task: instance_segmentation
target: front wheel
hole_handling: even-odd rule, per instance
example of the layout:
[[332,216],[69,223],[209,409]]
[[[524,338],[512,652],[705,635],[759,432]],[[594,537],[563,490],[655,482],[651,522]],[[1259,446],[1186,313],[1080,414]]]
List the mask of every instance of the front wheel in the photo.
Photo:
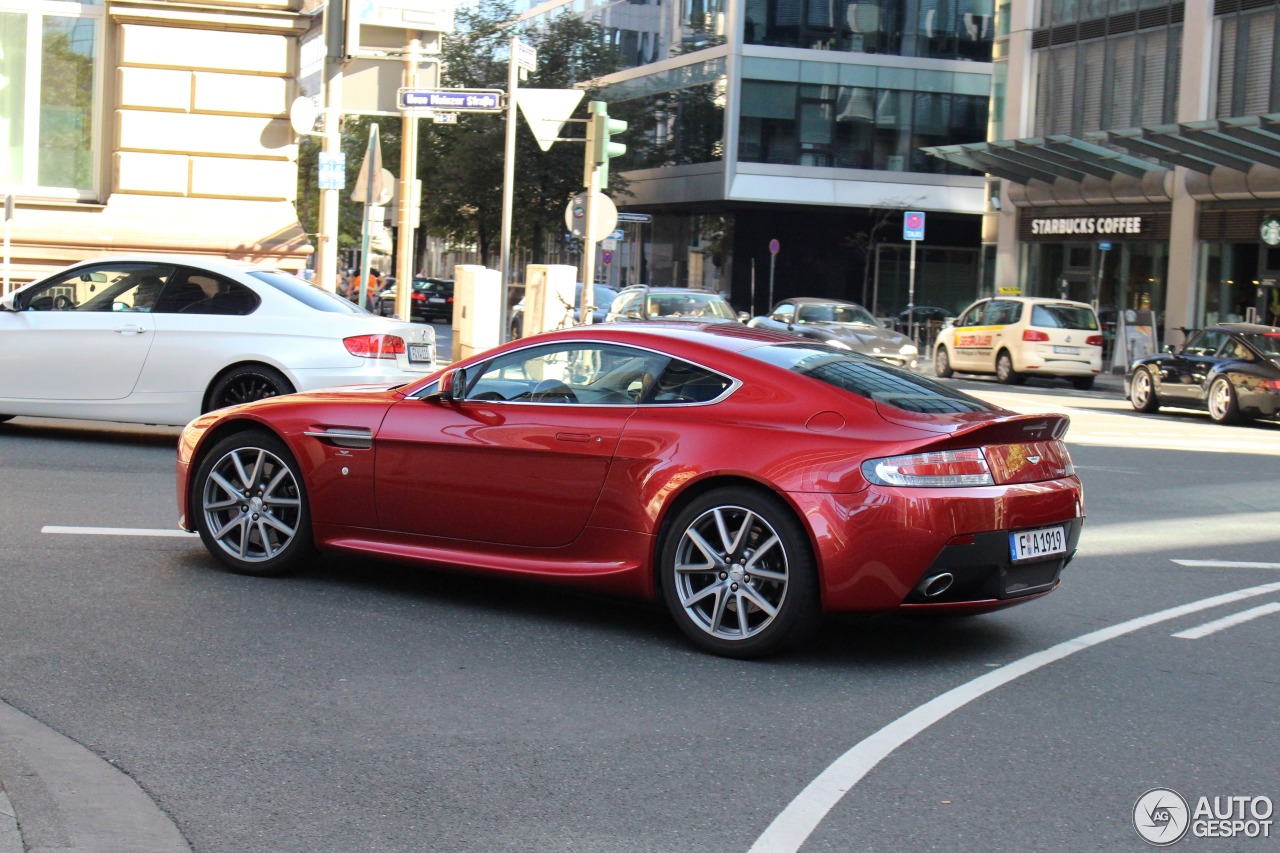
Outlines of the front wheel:
[[1209,390],[1208,399],[1208,408],[1211,418],[1216,422],[1222,424],[1233,424],[1241,420],[1237,396],[1229,380],[1222,375],[1213,380]]
[[660,578],[667,606],[681,630],[699,647],[714,654],[736,658],[752,658],[776,652],[800,642],[818,627],[820,612],[815,563],[806,534],[793,513],[775,497],[749,488],[720,488],[695,499],[675,516],[660,546]]
[[939,347],[936,352],[934,360],[935,372],[938,377],[945,378],[949,378],[953,376],[953,371],[949,361],[949,356],[945,347]]
[[212,386],[209,393],[207,411],[254,401],[269,397],[292,393],[294,389],[286,377],[278,371],[264,365],[243,365],[232,369],[217,380]]
[[298,463],[279,438],[259,432],[240,432],[217,442],[199,465],[193,489],[193,519],[204,545],[214,557],[236,573],[265,577],[283,575],[297,568],[314,553],[308,504]]

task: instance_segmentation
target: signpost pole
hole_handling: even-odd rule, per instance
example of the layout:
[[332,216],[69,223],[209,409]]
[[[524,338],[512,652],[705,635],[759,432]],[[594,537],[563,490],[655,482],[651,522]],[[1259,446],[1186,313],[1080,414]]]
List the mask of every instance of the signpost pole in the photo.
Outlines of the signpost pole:
[[[324,83],[322,152],[333,158],[341,152],[340,118],[344,24],[343,19],[344,3],[340,0],[327,0],[323,15],[323,35],[326,55],[323,61],[323,79]],[[339,189],[322,188],[319,193],[318,230],[318,252],[315,269],[318,285],[332,293],[336,289],[338,273],[337,263],[340,201]]]
[[769,299],[766,308],[766,312],[772,311],[774,304],[774,286],[776,262],[776,258],[780,250],[780,243],[776,238],[770,241],[769,248],[771,257],[770,262],[769,291]]
[[912,343],[916,342],[915,330],[916,326],[916,317],[914,311],[915,282],[916,272],[916,244],[924,239],[925,221],[925,213],[916,211],[909,211],[904,214],[903,227],[903,238],[910,243],[909,276],[908,302],[907,306],[908,324],[908,336]]
[[500,277],[501,281],[499,341],[506,340],[509,333],[507,290],[509,286],[510,268],[510,248],[513,213],[513,202],[515,170],[518,71],[517,56],[521,43],[519,38],[513,36],[509,42],[509,65],[508,70],[506,131],[504,161],[503,195],[500,246]]
[[[401,167],[397,252],[397,279],[395,308],[396,316],[405,321],[411,321],[411,300],[413,289],[415,240],[414,235],[414,213],[413,206],[416,202],[414,188],[416,181],[419,115],[413,111],[403,111],[402,116]],[[411,38],[408,45],[404,73],[405,86],[411,88],[416,87],[420,45],[419,39]]]

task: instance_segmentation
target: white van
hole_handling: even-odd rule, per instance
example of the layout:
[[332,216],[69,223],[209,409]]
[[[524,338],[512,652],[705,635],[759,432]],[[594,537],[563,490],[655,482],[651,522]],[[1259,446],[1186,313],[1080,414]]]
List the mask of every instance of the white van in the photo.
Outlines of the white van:
[[942,378],[957,372],[994,374],[1001,383],[1018,384],[1030,375],[1067,378],[1076,389],[1087,390],[1093,386],[1095,378],[1102,370],[1103,335],[1095,311],[1089,304],[1058,299],[1025,297],[998,297],[977,301],[939,332],[934,349],[935,373]]

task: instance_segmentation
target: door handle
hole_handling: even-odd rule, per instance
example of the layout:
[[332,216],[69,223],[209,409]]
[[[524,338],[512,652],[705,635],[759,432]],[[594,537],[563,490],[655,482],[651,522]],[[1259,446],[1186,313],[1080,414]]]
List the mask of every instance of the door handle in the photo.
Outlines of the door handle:
[[133,325],[128,325],[117,328],[115,331],[123,335],[128,335],[145,333],[148,330],[144,327]]
[[590,434],[578,433],[560,432],[556,434],[556,439],[560,441],[577,442],[586,443],[590,442],[591,438]]

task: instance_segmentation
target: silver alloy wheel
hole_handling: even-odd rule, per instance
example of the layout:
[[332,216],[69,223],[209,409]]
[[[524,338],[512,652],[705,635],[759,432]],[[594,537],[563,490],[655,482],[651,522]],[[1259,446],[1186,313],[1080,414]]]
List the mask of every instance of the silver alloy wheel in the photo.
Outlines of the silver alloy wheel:
[[757,513],[739,506],[716,506],[696,517],[684,531],[676,548],[674,569],[676,590],[680,605],[693,623],[708,634],[721,640],[738,641],[757,635],[772,623],[782,607],[787,593],[789,562],[784,543],[772,526]]
[[1208,397],[1208,405],[1211,416],[1216,422],[1226,422],[1232,419],[1234,415],[1233,406],[1233,394],[1230,384],[1226,379],[1218,378],[1211,385]]
[[1153,391],[1153,384],[1150,374],[1145,370],[1138,370],[1134,375],[1131,391],[1131,402],[1135,409],[1143,409],[1149,405]]
[[258,447],[244,447],[231,450],[213,465],[202,488],[201,505],[207,530],[222,550],[239,561],[250,563],[260,563],[276,557],[292,542],[297,532],[302,510],[299,486],[289,466],[273,453]]
[[1009,383],[1014,373],[1011,357],[1005,352],[1001,352],[997,358],[996,367],[996,373],[998,381],[1002,383]]

